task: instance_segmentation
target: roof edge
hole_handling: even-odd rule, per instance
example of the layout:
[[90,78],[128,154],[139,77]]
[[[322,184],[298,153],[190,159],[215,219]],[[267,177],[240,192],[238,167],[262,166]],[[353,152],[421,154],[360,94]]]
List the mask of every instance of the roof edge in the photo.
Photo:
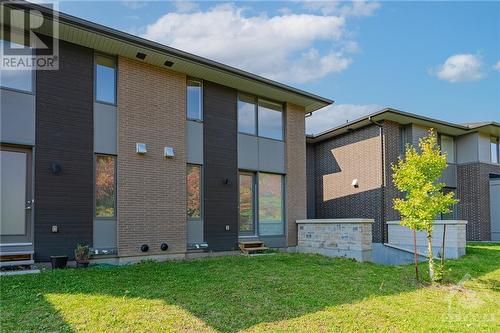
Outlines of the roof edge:
[[[351,121],[337,126],[319,133],[317,134],[308,134],[307,139],[312,142],[319,142],[330,137],[334,137],[333,132],[348,128],[365,121],[373,120],[374,117],[383,117],[379,120],[384,120],[383,116],[390,113],[434,123],[445,126],[451,127],[465,132],[476,131],[481,128],[489,126],[493,126],[500,127],[500,123],[494,121],[481,123],[479,126],[467,126],[465,125],[452,123],[411,113],[388,107],[387,107]],[[333,135],[328,136],[329,134]]]

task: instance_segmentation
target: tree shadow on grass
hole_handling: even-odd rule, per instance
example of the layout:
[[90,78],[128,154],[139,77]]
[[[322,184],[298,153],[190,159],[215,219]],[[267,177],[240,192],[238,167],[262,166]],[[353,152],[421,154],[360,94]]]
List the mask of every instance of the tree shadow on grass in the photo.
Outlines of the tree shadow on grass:
[[[56,271],[30,276],[11,278],[2,281],[2,313],[8,313],[7,319],[2,315],[2,322],[18,321],[20,331],[33,331],[36,320],[25,322],[29,313],[38,312],[37,318],[49,317],[58,324],[51,325],[51,331],[70,331],[72,327],[87,329],[100,320],[108,326],[118,331],[130,324],[136,330],[155,330],[154,321],[165,324],[172,330],[200,331],[213,329],[225,332],[234,332],[260,324],[289,319],[322,310],[328,307],[359,302],[369,297],[394,295],[413,291],[421,287],[414,282],[412,266],[381,266],[373,264],[363,264],[344,259],[334,259],[311,255],[280,254],[260,257],[220,257],[191,261],[160,263],[147,263],[125,267]],[[468,273],[474,278],[481,276],[497,268],[493,263],[499,260],[500,251],[489,248],[474,248],[471,254],[450,264],[454,271],[449,278],[459,280],[462,274]],[[22,295],[22,302],[15,299],[16,295]],[[14,313],[22,308],[24,313]],[[43,301],[36,295],[44,295]]]

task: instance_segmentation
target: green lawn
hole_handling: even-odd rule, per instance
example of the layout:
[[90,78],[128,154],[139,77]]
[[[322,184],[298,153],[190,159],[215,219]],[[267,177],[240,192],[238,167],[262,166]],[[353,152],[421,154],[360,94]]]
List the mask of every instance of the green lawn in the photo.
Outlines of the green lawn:
[[[212,331],[235,332],[291,331],[296,332],[360,331],[468,331],[473,332],[500,331],[500,245],[477,244],[468,246],[466,256],[460,260],[447,262],[447,285],[439,287],[415,284],[413,266],[382,266],[371,264],[362,264],[342,259],[331,259],[314,255],[282,254],[254,257],[220,257],[189,261],[162,263],[146,263],[124,267],[47,271],[37,275],[1,277],[1,332],[159,332],[180,331],[197,332]],[[456,284],[461,280],[465,281],[460,288]]]

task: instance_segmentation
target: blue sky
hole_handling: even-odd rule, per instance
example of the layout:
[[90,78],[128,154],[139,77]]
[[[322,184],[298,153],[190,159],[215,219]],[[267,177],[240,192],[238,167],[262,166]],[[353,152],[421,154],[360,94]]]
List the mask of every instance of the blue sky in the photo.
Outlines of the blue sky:
[[128,32],[253,72],[335,100],[335,105],[317,112],[307,120],[308,133],[318,132],[384,107],[391,107],[410,112],[458,123],[492,120],[500,121],[500,2],[336,2],[292,1],[214,2],[120,1],[63,1],[58,4],[61,11]]

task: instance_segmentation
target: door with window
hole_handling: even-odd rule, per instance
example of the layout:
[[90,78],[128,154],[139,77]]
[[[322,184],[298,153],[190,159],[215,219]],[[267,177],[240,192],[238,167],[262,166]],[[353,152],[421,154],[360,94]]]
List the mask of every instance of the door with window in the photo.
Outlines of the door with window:
[[283,192],[283,175],[259,172],[258,173],[246,172],[240,172],[239,177],[239,237],[252,236],[284,236],[284,215]]
[[252,236],[256,235],[255,222],[255,174],[252,173],[240,172],[239,177],[239,236]]
[[19,246],[32,246],[32,225],[31,223],[33,203],[31,188],[31,150],[21,148],[1,146],[0,151],[1,194],[0,235],[0,244],[3,245],[15,244]]

